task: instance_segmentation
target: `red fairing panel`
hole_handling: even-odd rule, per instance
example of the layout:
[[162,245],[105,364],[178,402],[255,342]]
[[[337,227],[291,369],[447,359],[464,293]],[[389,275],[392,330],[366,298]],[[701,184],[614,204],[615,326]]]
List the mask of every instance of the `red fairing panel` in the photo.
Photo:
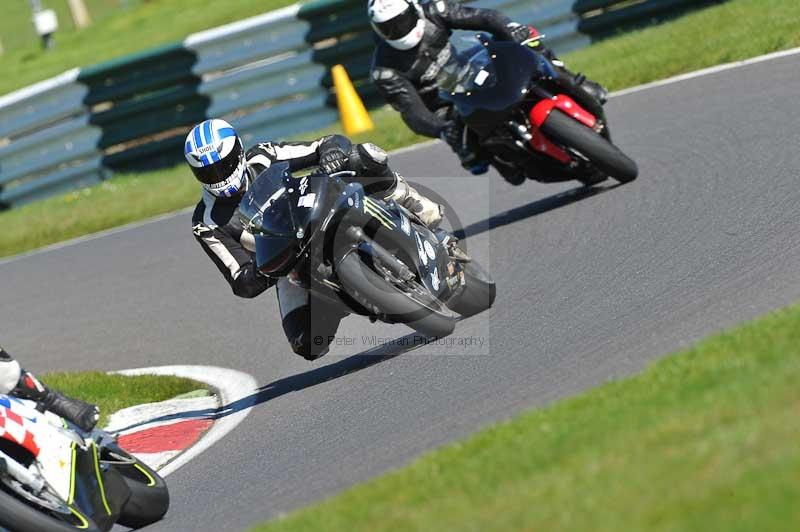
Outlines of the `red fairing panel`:
[[549,115],[552,109],[556,108],[588,127],[593,129],[597,122],[596,117],[584,109],[573,100],[566,95],[560,94],[549,100],[542,100],[533,107],[530,113],[530,118],[532,123],[539,127],[543,124]]
[[531,132],[532,136],[530,143],[534,150],[541,152],[562,163],[566,164],[570,162],[571,158],[569,154],[548,139],[537,129],[533,128]]
[[40,449],[36,442],[32,433],[25,428],[25,420],[20,416],[4,407],[0,407],[0,438],[3,438],[21,446],[30,452],[34,457],[38,456]]

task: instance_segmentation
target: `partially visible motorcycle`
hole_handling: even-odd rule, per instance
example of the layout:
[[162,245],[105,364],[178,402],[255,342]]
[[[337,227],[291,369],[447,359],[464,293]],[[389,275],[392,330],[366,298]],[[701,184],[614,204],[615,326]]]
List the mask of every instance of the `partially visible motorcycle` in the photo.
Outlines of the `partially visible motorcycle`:
[[383,201],[369,196],[351,172],[341,172],[329,175],[316,173],[302,177],[293,177],[287,163],[275,163],[259,175],[240,203],[239,210],[242,223],[256,238],[256,265],[262,273],[275,277],[287,277],[291,283],[304,287],[321,299],[348,307],[351,312],[389,323],[404,323],[426,336],[439,338],[451,334],[459,316],[471,316],[491,307],[495,297],[495,284],[486,272],[474,261],[466,263],[451,258],[450,247],[458,245],[457,238],[442,229],[431,231],[412,213],[393,201]]
[[120,447],[112,436],[100,430],[87,433],[53,413],[37,411],[36,403],[0,394],[0,530],[31,532],[108,531],[116,523],[136,529],[160,520],[167,512],[169,505],[169,493],[165,482],[156,472]]
[[594,115],[581,106],[556,83],[558,75],[550,60],[527,45],[504,41],[496,41],[486,34],[477,34],[478,44],[460,53],[452,55],[437,77],[441,98],[450,102],[467,127],[467,134],[477,135],[478,144],[491,156],[492,164],[520,169],[527,178],[542,182],[578,180],[590,185],[611,177],[622,183],[633,181],[638,175],[637,164],[612,143],[605,117]]

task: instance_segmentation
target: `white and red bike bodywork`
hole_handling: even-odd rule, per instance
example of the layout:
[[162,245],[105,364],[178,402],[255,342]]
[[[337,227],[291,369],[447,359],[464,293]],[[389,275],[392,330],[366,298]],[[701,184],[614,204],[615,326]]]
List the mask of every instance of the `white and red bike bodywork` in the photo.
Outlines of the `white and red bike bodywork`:
[[[151,485],[152,490],[158,488],[160,502],[168,504],[165,484],[155,473],[119,448],[113,438],[100,430],[84,433],[55,414],[37,411],[35,403],[0,394],[0,529],[23,530],[108,530],[118,521],[137,522],[137,515],[130,515],[141,501],[132,501],[132,495],[140,490],[139,485]],[[167,507],[152,509],[162,517]]]

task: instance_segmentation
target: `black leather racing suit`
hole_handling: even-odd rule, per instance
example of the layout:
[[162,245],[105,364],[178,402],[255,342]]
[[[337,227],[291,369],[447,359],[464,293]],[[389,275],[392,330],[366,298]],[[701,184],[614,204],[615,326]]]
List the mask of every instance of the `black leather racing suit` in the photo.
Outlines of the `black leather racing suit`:
[[426,21],[422,42],[410,50],[397,50],[379,38],[373,58],[371,77],[373,81],[388,103],[401,114],[407,125],[416,133],[430,137],[439,137],[448,119],[446,115],[450,104],[439,98],[436,79],[441,69],[456,50],[449,41],[453,29],[485,31],[502,40],[514,40],[508,25],[512,21],[497,11],[467,7],[452,0],[437,0],[421,4]]
[[[230,285],[235,295],[245,298],[253,298],[275,284],[281,315],[283,329],[294,352],[312,361],[327,352],[329,339],[333,337],[341,319],[348,313],[345,309],[314,297],[311,293],[284,277],[277,280],[263,276],[257,272],[254,253],[255,241],[252,234],[244,229],[237,212],[242,196],[234,198],[218,198],[205,190],[193,214],[192,224],[194,236]],[[384,160],[377,161],[369,157],[362,145],[353,146],[347,138],[339,135],[332,135],[310,142],[284,143],[261,143],[249,149],[245,154],[247,178],[250,183],[275,161],[288,161],[292,172],[317,166],[324,155],[331,150],[340,150],[349,155],[349,169],[360,175],[376,177],[355,177],[365,185],[366,193],[387,195],[395,186],[396,177]]]

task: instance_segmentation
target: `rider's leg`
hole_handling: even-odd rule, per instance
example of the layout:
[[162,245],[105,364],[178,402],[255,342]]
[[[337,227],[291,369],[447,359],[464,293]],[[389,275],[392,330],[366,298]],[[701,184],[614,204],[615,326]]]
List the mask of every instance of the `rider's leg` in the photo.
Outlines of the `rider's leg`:
[[0,389],[15,396],[35,401],[39,410],[43,411],[48,410],[66,419],[86,431],[93,429],[99,418],[99,410],[96,406],[83,401],[67,397],[56,391],[49,389],[32,374],[20,368],[19,363],[0,347]]
[[[539,40],[529,42],[528,46],[547,57],[555,67],[559,75],[556,81],[582,100],[578,102],[589,111],[598,116],[602,116],[602,110],[601,106],[605,104],[608,98],[608,91],[603,86],[596,82],[588,79],[582,74],[576,74],[568,70],[564,62],[559,59],[553,51],[547,47]],[[539,35],[534,29],[530,29],[536,34],[532,36]],[[585,100],[587,97],[591,102]]]
[[388,156],[385,151],[373,144],[358,144],[352,148],[349,158],[349,168],[357,173],[357,179],[364,187],[368,194],[377,196],[387,200],[392,199],[413,213],[425,224],[432,229],[438,226],[442,218],[443,209],[441,205],[420,194],[417,190],[409,185],[403,177],[392,171],[388,165]]
[[343,307],[337,306],[313,296],[305,289],[293,284],[286,278],[281,278],[278,282],[276,287],[283,328],[293,351],[307,360],[313,361],[325,355],[329,350],[329,346],[334,340],[341,319],[348,314]]
[[416,215],[428,228],[435,229],[440,224],[443,216],[443,206],[433,201],[419,193],[414,187],[410,186],[403,176],[396,174],[396,182],[392,192],[385,197],[386,201],[390,199],[395,201]]

